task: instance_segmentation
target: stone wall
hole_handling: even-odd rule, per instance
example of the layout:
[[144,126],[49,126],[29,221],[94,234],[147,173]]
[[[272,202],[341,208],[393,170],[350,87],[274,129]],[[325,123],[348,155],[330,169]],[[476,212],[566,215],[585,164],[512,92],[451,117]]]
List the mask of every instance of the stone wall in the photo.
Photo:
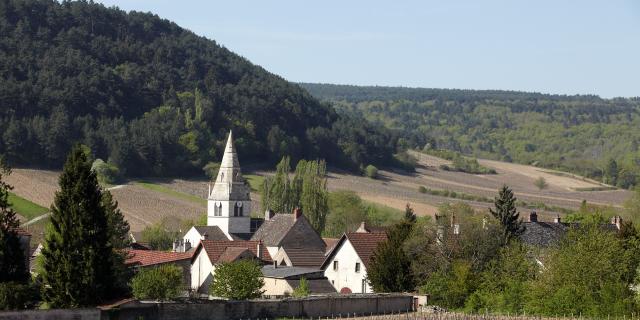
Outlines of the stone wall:
[[413,297],[409,295],[373,295],[364,295],[315,297],[301,299],[269,300],[234,301],[216,300],[211,301],[203,300],[196,300],[185,302],[151,303],[132,302],[111,310],[60,310],[9,312],[0,312],[0,320],[12,320],[16,319],[35,320],[77,320],[81,319],[94,320],[149,320],[153,319],[166,320],[182,319],[197,320],[250,319],[258,319],[287,317],[291,318],[312,317],[343,317],[357,315],[383,314],[405,312],[413,309]]

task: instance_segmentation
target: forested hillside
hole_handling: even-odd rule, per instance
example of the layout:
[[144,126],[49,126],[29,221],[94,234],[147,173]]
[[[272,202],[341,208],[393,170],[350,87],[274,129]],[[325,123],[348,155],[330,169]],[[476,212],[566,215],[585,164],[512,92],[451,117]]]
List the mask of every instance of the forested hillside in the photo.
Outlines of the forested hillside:
[[354,168],[364,163],[390,163],[397,139],[360,119],[339,115],[330,105],[322,103],[297,86],[255,65],[218,44],[149,13],[127,12],[88,2],[17,0],[0,0],[0,150],[14,166],[33,166],[59,168],[71,145],[80,142],[90,147],[95,156],[109,162],[128,175],[159,175],[202,174],[202,167],[211,161],[219,161],[227,131],[233,129],[237,138],[236,143],[244,161],[274,161],[287,154],[297,158],[326,158],[330,164]]
[[509,161],[571,171],[626,188],[640,182],[640,155],[639,151],[640,133],[640,98],[603,99],[597,96],[571,96],[505,91],[487,91],[354,86],[318,84],[300,84],[313,95],[323,100],[335,103],[337,109],[349,114],[363,116],[373,122],[390,129],[404,138],[398,144],[408,147],[420,149],[447,149],[479,157]]

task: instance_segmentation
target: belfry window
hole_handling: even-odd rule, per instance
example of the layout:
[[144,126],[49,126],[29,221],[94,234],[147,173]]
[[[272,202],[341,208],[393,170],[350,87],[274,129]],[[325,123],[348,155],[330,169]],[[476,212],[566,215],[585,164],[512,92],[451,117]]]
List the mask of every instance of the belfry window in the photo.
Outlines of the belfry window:
[[239,217],[243,216],[243,209],[242,202],[236,202],[234,206],[234,215],[235,217]]
[[214,204],[214,216],[221,216],[222,210],[222,203],[220,202]]

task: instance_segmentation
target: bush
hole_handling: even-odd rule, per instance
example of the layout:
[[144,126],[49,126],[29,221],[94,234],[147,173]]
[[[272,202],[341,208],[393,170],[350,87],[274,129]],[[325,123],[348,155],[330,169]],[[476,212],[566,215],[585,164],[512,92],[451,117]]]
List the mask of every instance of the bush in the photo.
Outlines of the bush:
[[378,176],[378,168],[372,165],[368,165],[365,169],[365,173],[367,177],[374,179],[376,179]]
[[172,249],[173,243],[176,238],[180,235],[174,231],[169,231],[164,221],[145,227],[142,232],[142,241],[149,244],[150,247],[154,250],[168,250]]
[[298,298],[307,297],[310,293],[308,282],[304,277],[301,277],[299,284],[294,290],[292,294],[292,296]]
[[34,307],[39,299],[39,292],[35,284],[23,284],[15,282],[7,282],[5,283],[0,283],[0,310],[17,310],[30,309]]
[[203,172],[204,170],[205,174],[209,179],[211,181],[215,180],[217,177],[220,166],[220,164],[215,162],[208,162],[203,168]]
[[173,265],[164,265],[156,268],[142,269],[133,277],[131,284],[133,294],[135,298],[140,299],[169,300],[178,296],[183,285],[182,280],[182,270],[180,267]]
[[105,162],[101,159],[96,159],[93,163],[91,169],[92,171],[96,172],[97,177],[99,182],[105,184],[113,184],[120,180],[120,172],[117,166],[111,163]]
[[427,193],[428,190],[427,189],[425,186],[419,186],[418,191],[421,193]]
[[242,300],[258,298],[263,294],[262,288],[264,284],[260,265],[253,261],[245,260],[228,263],[223,263],[216,266],[216,274],[210,286],[210,294],[214,296],[236,300]]
[[539,177],[534,181],[534,185],[540,190],[546,189],[548,186],[548,185],[545,178],[543,177]]

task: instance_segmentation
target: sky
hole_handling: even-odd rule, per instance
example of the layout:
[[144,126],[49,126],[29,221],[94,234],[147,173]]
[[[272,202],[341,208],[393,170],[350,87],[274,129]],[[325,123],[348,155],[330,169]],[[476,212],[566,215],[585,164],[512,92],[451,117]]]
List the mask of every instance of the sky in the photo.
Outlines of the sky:
[[595,1],[550,0],[470,1],[330,0],[316,1],[180,0],[98,0],[108,6],[116,6],[124,10],[151,12],[218,43],[272,72],[290,81],[340,84],[472,89],[497,89],[562,94],[596,94],[606,98],[640,96],[640,1],[607,0]]

